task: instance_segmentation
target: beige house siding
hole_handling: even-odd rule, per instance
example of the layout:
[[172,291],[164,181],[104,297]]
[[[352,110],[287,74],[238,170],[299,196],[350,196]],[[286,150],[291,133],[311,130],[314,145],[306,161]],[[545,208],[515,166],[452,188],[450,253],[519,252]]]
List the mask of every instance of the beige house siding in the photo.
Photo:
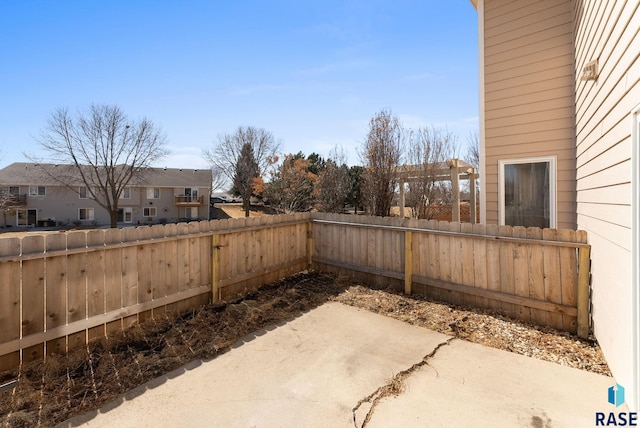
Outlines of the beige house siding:
[[483,5],[482,27],[484,32],[482,59],[484,84],[484,115],[485,201],[485,223],[497,224],[499,220],[498,205],[498,161],[503,160],[555,155],[557,159],[557,228],[576,228],[575,193],[575,161],[574,92],[572,0],[546,0],[535,2],[524,0],[484,0]]
[[[632,269],[631,256],[632,234],[639,231],[632,231],[632,166],[631,162],[632,146],[631,132],[633,111],[640,103],[640,8],[637,0],[620,1],[604,0],[599,2],[576,1],[574,6],[575,34],[575,68],[576,132],[577,224],[579,228],[587,230],[592,248],[592,289],[594,330],[614,375],[619,383],[628,385],[627,403],[638,402],[638,386],[631,388],[634,375],[633,347],[637,345],[631,324],[619,320],[633,319],[632,308]],[[598,59],[599,73],[597,80],[582,81],[581,77],[584,65]]]

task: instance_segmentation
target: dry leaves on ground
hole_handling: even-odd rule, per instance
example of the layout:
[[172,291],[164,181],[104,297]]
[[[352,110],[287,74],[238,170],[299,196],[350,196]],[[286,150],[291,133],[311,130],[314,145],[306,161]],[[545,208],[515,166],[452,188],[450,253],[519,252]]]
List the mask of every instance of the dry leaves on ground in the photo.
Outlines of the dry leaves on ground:
[[539,329],[495,315],[432,302],[418,297],[408,297],[391,290],[373,290],[361,285],[349,278],[317,273],[307,273],[293,276],[268,285],[238,301],[209,305],[179,316],[167,313],[105,339],[92,342],[85,349],[77,349],[64,356],[59,355],[49,356],[45,362],[34,362],[0,374],[0,384],[16,379],[20,381],[15,389],[0,393],[0,425],[13,427],[52,426],[75,415],[96,409],[137,386],[195,360],[210,359],[228,350],[236,342],[251,333],[277,323],[285,322],[328,301],[335,301],[369,310],[470,341],[597,373],[609,375],[608,368],[597,344],[552,330]]

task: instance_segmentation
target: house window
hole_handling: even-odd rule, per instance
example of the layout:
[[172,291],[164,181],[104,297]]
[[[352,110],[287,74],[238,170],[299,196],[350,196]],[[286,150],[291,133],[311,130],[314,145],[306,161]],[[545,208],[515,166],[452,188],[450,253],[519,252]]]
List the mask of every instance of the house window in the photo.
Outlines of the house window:
[[160,197],[160,188],[147,188],[147,199],[159,199]]
[[30,186],[29,189],[29,196],[44,196],[46,195],[46,191],[45,186]]
[[121,199],[130,199],[131,197],[131,190],[129,187],[125,187],[122,191],[120,198]]
[[157,214],[157,208],[155,207],[144,207],[143,210],[143,216],[146,217],[155,217]]
[[7,189],[9,189],[9,192],[8,192],[10,195],[19,196],[19,187],[17,186],[11,186]]
[[79,210],[79,214],[78,219],[82,221],[86,220],[90,221],[94,220],[94,209],[92,208],[80,208]]
[[556,156],[550,157],[530,158],[499,161],[499,217],[501,225],[548,228],[556,228]]
[[87,187],[82,186],[80,187],[79,188],[79,198],[82,199],[87,199],[91,198],[91,194]]

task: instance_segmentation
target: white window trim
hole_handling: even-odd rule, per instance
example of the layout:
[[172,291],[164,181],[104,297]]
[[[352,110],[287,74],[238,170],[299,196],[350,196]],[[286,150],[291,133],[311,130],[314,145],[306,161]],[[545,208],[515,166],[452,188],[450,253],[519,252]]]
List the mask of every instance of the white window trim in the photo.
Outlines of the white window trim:
[[[78,220],[81,221],[94,221],[95,219],[95,212],[94,208],[86,208],[82,207],[84,208],[78,208]],[[82,210],[85,210],[86,213],[91,212],[91,218],[88,218],[82,219],[80,214]]]
[[[127,200],[131,199],[131,188],[129,187],[124,187],[120,196],[120,199]],[[128,197],[126,194],[128,191]]]
[[[143,207],[143,217],[157,217],[157,207]],[[154,210],[155,212],[156,213],[152,215],[150,214],[144,214],[145,210]]]
[[515,164],[536,163],[549,162],[550,166],[549,177],[549,187],[550,199],[549,203],[550,217],[550,228],[557,228],[557,208],[557,155],[551,155],[553,156],[533,157],[510,159],[503,159],[498,161],[498,211],[499,225],[505,225],[504,186],[504,169],[505,165]]
[[[85,186],[79,186],[79,192],[78,190],[79,199],[93,199],[91,192],[89,188]],[[82,188],[86,189],[85,191],[85,195],[83,198],[81,190]]]
[[[29,196],[34,197],[42,197],[46,196],[46,186],[29,186]],[[41,196],[38,191],[39,188],[43,188],[44,190],[44,192]],[[35,193],[32,192],[32,189],[36,189]]]
[[[161,197],[161,188],[157,187],[148,187],[147,190],[147,199],[160,199]],[[155,197],[155,189],[158,189],[158,197]],[[152,196],[153,197],[149,197],[150,192],[151,190]]]

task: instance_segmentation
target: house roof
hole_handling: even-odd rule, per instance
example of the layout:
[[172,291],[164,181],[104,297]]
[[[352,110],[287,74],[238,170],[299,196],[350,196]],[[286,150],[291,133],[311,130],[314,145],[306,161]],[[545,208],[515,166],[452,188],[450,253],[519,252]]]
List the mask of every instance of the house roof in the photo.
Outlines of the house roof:
[[[82,185],[82,181],[75,166],[63,164],[41,164],[16,162],[0,170],[0,186],[59,186],[61,182],[54,177],[69,177],[63,181],[73,184]],[[147,168],[142,179],[130,184],[136,186],[175,187],[204,187],[208,188],[211,186],[212,176],[211,170],[207,169]],[[87,165],[82,167],[89,168]]]

